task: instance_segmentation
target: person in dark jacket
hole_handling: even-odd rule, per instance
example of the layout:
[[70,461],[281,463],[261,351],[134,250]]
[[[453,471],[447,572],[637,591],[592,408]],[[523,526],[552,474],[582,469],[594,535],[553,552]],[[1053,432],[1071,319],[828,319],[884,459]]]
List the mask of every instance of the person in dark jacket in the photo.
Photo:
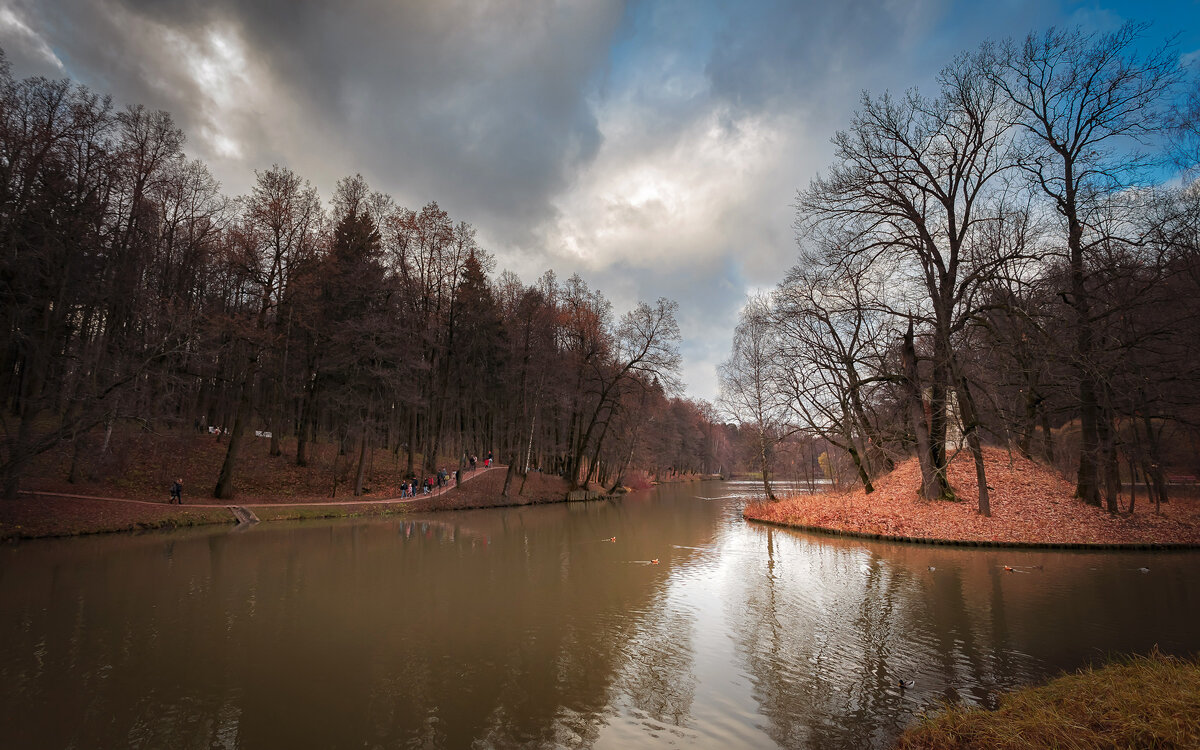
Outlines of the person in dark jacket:
[[182,504],[182,478],[177,478],[170,488],[170,503],[175,504]]

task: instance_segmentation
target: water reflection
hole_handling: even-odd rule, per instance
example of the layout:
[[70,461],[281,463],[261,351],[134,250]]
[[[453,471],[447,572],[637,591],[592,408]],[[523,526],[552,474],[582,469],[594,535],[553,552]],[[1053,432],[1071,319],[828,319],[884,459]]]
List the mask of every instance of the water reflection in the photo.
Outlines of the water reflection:
[[[945,700],[992,706],[998,693],[1118,652],[1145,651],[1155,645],[1178,654],[1196,650],[1198,642],[1176,604],[1195,612],[1195,554],[1153,556],[1155,579],[1133,573],[1147,556],[1140,553],[1104,554],[969,550],[861,543],[761,527],[749,532],[764,554],[745,561],[741,573],[748,584],[743,598],[731,602],[740,649],[753,680],[755,698],[770,721],[767,731],[778,745],[805,747],[885,746],[920,712]],[[915,679],[915,688],[901,691],[896,684],[899,679]],[[1126,605],[1133,600],[1143,607],[1137,615]]]
[[[1195,570],[1200,555],[1024,553],[869,544],[745,524],[739,517],[738,488],[711,484],[668,488],[615,501],[365,521],[263,525],[240,535],[218,529],[19,544],[0,548],[0,732],[6,748],[103,747],[705,747],[883,747],[922,709],[947,698],[986,704],[1000,691],[1113,652],[1161,647],[1176,652],[1196,650],[1200,641],[1187,624],[1200,613]],[[917,681],[910,691],[892,687],[900,676]]]

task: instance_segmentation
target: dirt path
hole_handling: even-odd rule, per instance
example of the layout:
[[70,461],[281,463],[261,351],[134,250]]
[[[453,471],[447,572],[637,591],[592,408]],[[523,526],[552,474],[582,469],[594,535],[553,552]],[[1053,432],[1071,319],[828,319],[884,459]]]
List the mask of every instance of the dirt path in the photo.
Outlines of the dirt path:
[[[359,499],[340,501],[305,501],[273,503],[269,502],[210,502],[198,503],[188,502],[176,507],[185,508],[227,508],[233,505],[252,508],[299,507],[378,505],[393,503],[406,503],[433,498],[455,490],[458,485],[450,485],[442,488],[435,488],[430,494],[422,494],[409,498],[397,497],[371,500]],[[159,507],[172,507],[169,503],[113,497],[73,494],[57,492],[21,491],[21,495],[67,498],[86,500],[96,500]],[[507,471],[507,465],[497,465],[484,469],[478,469],[464,474],[461,484],[465,484],[487,473],[503,469]]]

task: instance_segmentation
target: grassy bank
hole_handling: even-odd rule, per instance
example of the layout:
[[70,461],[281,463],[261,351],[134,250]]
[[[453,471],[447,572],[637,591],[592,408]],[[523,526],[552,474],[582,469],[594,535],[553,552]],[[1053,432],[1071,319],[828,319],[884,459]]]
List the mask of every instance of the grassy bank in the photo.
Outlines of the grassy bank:
[[970,748],[1009,750],[1068,748],[1079,750],[1106,748],[1200,748],[1200,660],[1171,658],[1156,653],[1124,659],[1099,669],[1088,669],[1058,678],[1042,686],[1028,688],[1003,697],[996,711],[951,707],[928,717],[904,733],[896,745],[901,750],[966,750]]

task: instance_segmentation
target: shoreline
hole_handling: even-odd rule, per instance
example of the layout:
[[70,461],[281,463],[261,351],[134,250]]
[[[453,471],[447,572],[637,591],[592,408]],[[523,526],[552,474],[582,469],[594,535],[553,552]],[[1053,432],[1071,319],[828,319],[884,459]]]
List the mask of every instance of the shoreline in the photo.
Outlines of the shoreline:
[[826,527],[796,524],[752,517],[743,514],[743,520],[773,527],[817,534],[915,545],[991,548],[1096,551],[1184,551],[1200,549],[1200,543],[1182,542],[1155,543],[1151,542],[1099,543],[1075,542],[1030,542],[987,540],[947,539],[928,537],[894,536],[878,533],[864,532]]
[[412,513],[425,513],[575,502],[620,497],[591,491],[580,496],[578,490],[568,491],[562,478],[530,475],[526,495],[500,495],[506,466],[495,466],[464,480],[461,485],[413,498],[387,498],[371,500],[301,501],[262,502],[258,497],[241,502],[208,502],[178,505],[130,498],[83,495],[40,490],[23,492],[17,500],[0,502],[0,542],[10,542],[47,538],[64,538],[111,533],[136,533],[211,525],[239,525],[234,508],[251,509],[260,522],[397,516]]
[[955,750],[978,747],[1031,748],[1062,747],[1194,747],[1200,736],[1200,696],[1200,662],[1195,655],[1184,657],[1166,656],[1155,648],[1147,655],[1117,656],[1101,666],[1090,665],[1073,672],[1065,672],[1045,682],[1003,692],[995,708],[969,707],[954,702],[922,715],[902,733],[893,746],[898,750]]

